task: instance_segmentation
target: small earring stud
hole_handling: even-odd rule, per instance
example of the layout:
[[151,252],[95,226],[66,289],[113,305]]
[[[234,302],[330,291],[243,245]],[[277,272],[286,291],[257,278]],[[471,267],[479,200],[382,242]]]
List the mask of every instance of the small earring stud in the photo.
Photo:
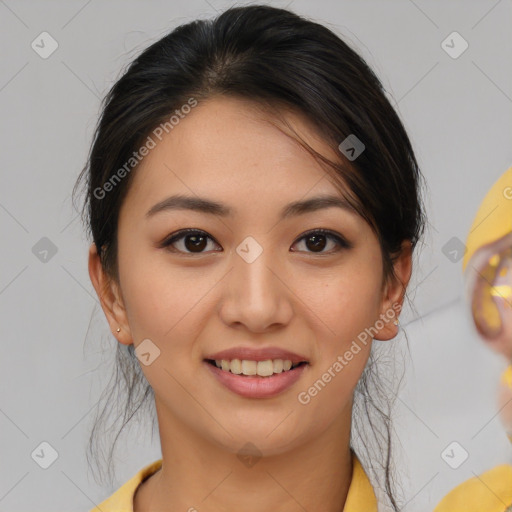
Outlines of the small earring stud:
[[394,325],[399,325],[399,323],[398,319],[396,319],[393,321]]
[[120,327],[118,327],[117,330],[118,334],[121,330]]

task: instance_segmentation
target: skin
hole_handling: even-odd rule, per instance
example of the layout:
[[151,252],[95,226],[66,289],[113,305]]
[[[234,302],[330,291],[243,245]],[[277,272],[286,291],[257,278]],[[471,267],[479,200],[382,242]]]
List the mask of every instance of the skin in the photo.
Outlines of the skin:
[[[288,136],[268,122],[269,116],[248,101],[220,96],[200,103],[142,160],[121,209],[118,228],[119,283],[109,279],[102,267],[93,243],[89,252],[89,272],[111,329],[120,343],[138,345],[147,337],[162,351],[152,364],[140,366],[154,390],[162,450],[163,468],[140,485],[134,500],[135,512],[200,509],[213,512],[230,510],[291,512],[304,511],[338,512],[343,508],[351,479],[352,466],[349,445],[353,392],[370,354],[370,342],[305,406],[296,397],[320,377],[367,327],[373,326],[380,315],[401,302],[411,274],[411,250],[408,241],[395,264],[396,277],[383,283],[382,256],[378,240],[367,223],[355,212],[333,207],[280,220],[277,215],[286,204],[325,193],[340,196],[340,192],[314,158]],[[221,385],[204,366],[203,359],[216,351],[237,346],[259,347],[277,346],[305,356],[310,364],[293,387],[270,399],[243,398]],[[184,210],[163,211],[146,220],[145,214],[154,204],[175,193],[211,198],[233,208],[237,213],[227,218]],[[200,229],[212,237],[199,255],[184,238],[174,243],[176,253],[156,245],[169,235],[184,228]],[[337,157],[303,118],[288,112],[287,120],[310,145],[332,159]],[[349,250],[338,246],[329,238],[320,255],[303,237],[306,231],[320,228],[333,230],[354,245]],[[254,262],[248,264],[235,250],[248,235],[254,237],[264,250]],[[241,463],[236,453],[249,441],[257,447],[262,456],[251,468]],[[398,327],[389,320],[374,338],[386,341],[396,336]]]

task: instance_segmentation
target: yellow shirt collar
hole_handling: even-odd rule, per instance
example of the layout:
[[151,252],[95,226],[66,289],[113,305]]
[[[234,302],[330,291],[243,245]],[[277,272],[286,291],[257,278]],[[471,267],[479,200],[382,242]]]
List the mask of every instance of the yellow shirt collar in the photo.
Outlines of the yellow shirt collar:
[[[363,468],[356,455],[352,451],[352,463],[353,467],[351,483],[349,488],[345,505],[343,512],[377,512],[377,501],[371,484]],[[154,473],[159,470],[162,464],[162,458],[143,468],[112,495],[89,512],[133,512],[133,498],[138,485]]]

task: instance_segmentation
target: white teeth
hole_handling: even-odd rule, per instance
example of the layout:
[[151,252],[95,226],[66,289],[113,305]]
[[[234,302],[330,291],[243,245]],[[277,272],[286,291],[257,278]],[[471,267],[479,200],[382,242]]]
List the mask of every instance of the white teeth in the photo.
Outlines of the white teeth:
[[215,365],[225,371],[229,371],[234,374],[241,374],[249,376],[256,375],[264,377],[290,370],[292,368],[292,364],[291,360],[285,360],[279,359],[259,361],[245,360],[233,359],[235,360],[215,360]]
[[271,360],[266,360],[264,361],[259,361],[257,364],[257,374],[260,376],[269,376],[273,374],[273,361]]
[[273,361],[273,372],[276,373],[281,373],[283,370],[284,365],[283,360],[278,359]]
[[237,359],[233,359],[230,364],[229,361],[223,360],[223,361],[229,365],[230,365],[229,369],[231,373],[238,374],[242,373],[241,362],[241,361]]
[[247,375],[256,375],[257,371],[257,362],[255,361],[243,360],[241,362],[241,368],[242,374]]

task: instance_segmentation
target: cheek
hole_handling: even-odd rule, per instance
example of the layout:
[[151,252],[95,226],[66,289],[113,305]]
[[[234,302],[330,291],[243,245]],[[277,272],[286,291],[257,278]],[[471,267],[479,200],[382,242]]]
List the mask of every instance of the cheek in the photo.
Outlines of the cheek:
[[119,262],[119,273],[128,320],[135,345],[145,338],[153,339],[160,345],[169,345],[166,341],[170,339],[177,340],[179,331],[184,329],[185,324],[190,333],[188,338],[193,337],[193,331],[200,326],[195,324],[189,325],[190,318],[196,316],[203,306],[209,290],[214,285],[213,276],[206,274],[199,275],[197,269],[177,268],[161,257],[151,253],[149,249],[134,247],[130,250],[120,251]]
[[327,407],[334,411],[338,411],[346,405],[365,367],[371,350],[372,334],[371,329],[379,318],[381,303],[380,286],[382,275],[379,270],[380,260],[376,263],[369,259],[355,258],[343,268],[331,269],[330,275],[325,275],[318,279],[317,286],[310,287],[308,294],[304,301],[314,314],[309,313],[312,321],[314,316],[322,321],[316,321],[318,339],[316,344],[317,354],[317,361],[308,383],[311,387],[303,390],[306,394],[305,401],[310,400],[312,411],[320,416],[329,416],[321,409]]
[[190,379],[193,365],[200,361],[199,347],[196,341],[204,328],[203,322],[211,315],[208,293],[215,284],[214,276],[199,275],[197,271],[174,267],[159,258],[151,257],[148,251],[133,249],[130,258],[119,257],[119,273],[130,331],[136,350],[143,340],[149,339],[156,347],[147,344],[149,351],[158,354],[148,365],[141,364],[142,371],[160,400],[169,400],[165,407],[180,409],[177,404],[187,403],[190,397],[180,384],[187,381],[187,390],[197,397],[201,392]]
[[372,326],[379,316],[381,305],[380,282],[382,275],[373,267],[355,262],[345,267],[334,268],[323,274],[305,274],[303,284],[297,289],[302,289],[301,298],[303,302],[320,320],[326,332],[327,339],[333,340],[338,349],[342,349],[344,344],[348,342],[366,328]]

